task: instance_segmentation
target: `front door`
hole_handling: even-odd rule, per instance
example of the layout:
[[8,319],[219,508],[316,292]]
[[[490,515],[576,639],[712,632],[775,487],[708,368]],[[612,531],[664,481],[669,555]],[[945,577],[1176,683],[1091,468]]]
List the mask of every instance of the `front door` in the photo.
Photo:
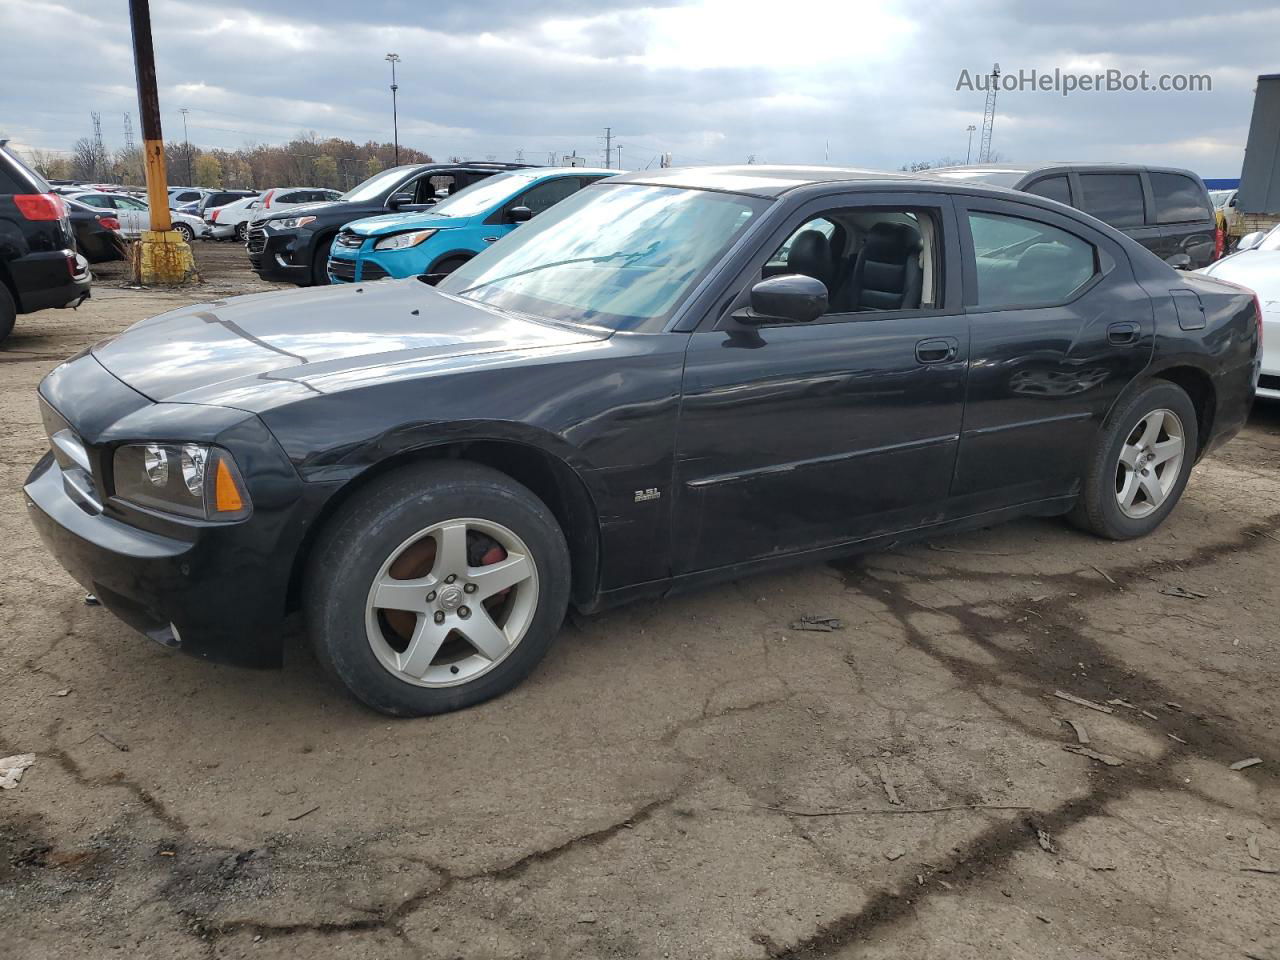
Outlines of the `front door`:
[[971,513],[1073,493],[1093,451],[1101,422],[1121,391],[1147,364],[1153,351],[1153,320],[1149,298],[1133,277],[1126,254],[1118,243],[1072,219],[1014,201],[975,198],[956,202],[964,253],[965,300],[969,313],[971,340],[967,403],[953,495],[956,510]]
[[[943,518],[960,434],[969,345],[968,322],[960,306],[959,248],[950,200],[937,194],[885,193],[814,202],[776,230],[737,281],[738,297],[691,336],[687,350],[677,451],[673,554],[677,574],[850,542]],[[731,315],[747,303],[750,287],[764,276],[800,272],[822,280],[829,290],[830,312],[812,323],[742,324]]]

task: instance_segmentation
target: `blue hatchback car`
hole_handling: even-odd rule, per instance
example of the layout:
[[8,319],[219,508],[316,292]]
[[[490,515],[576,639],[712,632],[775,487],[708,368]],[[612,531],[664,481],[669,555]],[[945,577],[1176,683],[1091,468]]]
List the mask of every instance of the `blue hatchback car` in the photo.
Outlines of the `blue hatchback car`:
[[371,217],[348,224],[334,237],[326,269],[332,282],[352,282],[448,273],[519,225],[590,184],[621,171],[565,167],[561,168],[531,168],[496,174],[447,197],[427,211]]

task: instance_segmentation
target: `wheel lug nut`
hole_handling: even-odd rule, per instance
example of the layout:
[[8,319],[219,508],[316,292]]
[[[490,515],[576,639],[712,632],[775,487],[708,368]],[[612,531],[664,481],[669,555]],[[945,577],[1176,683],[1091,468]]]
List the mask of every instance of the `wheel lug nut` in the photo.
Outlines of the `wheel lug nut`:
[[458,609],[458,614],[461,618],[465,619],[469,617],[471,612],[467,606],[463,606]]
[[464,592],[469,593],[474,593],[478,587],[473,583],[467,583],[464,587]]
[[433,590],[428,593],[426,597],[426,602],[433,602],[437,596],[436,591]]
[[436,624],[440,624],[444,622],[445,618],[445,613],[442,611],[437,611],[434,615],[434,620]]
[[445,578],[445,582],[451,584],[455,582],[458,576],[451,574]]

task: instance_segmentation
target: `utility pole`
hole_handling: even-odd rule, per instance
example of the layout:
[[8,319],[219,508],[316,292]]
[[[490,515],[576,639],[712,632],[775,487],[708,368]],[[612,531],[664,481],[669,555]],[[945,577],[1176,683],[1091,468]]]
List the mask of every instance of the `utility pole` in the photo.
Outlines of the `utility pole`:
[[991,159],[991,146],[996,107],[997,92],[999,87],[1000,69],[996,62],[990,75],[985,105],[979,153],[979,163],[989,163]]
[[617,167],[620,171],[622,168],[622,144],[618,143],[614,148],[617,160]]
[[611,127],[606,127],[604,136],[605,144],[605,168],[611,168],[612,146],[612,136]]
[[966,127],[968,135],[968,144],[966,154],[966,164],[970,163],[973,133],[974,133],[976,129],[975,125],[971,124]]
[[192,154],[187,125],[187,120],[188,108],[184,107],[179,109],[183,117],[184,139],[184,146],[187,170],[187,186],[194,186],[192,167]]
[[167,181],[148,0],[129,0],[129,7],[143,142],[144,161],[151,229],[143,233],[134,261],[136,278],[142,283],[182,284],[195,274],[191,249],[172,228],[167,191]]
[[398,125],[397,96],[398,86],[396,82],[396,63],[400,61],[400,56],[395,53],[387,53],[384,59],[390,62],[392,79],[390,86],[393,103],[393,132],[394,154],[394,165],[399,165],[398,144]]

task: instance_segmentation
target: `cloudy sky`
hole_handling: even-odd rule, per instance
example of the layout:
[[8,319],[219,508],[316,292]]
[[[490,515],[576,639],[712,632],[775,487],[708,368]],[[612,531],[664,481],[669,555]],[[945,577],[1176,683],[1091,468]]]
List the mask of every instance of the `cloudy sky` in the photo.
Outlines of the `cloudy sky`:
[[[1280,6],[1272,0],[1042,3],[1029,0],[593,0],[217,0],[151,0],[165,136],[182,137],[180,107],[189,107],[190,140],[204,147],[286,142],[302,130],[357,140],[391,139],[388,50],[400,54],[400,140],[438,156],[545,159],[574,150],[599,161],[606,124],[622,145],[622,166],[642,167],[669,151],[677,163],[822,161],[892,169],[911,161],[966,156],[968,124],[981,125],[984,93],[955,89],[962,70],[983,74],[998,60],[1003,70],[1211,75],[1211,93],[1057,93],[1018,91],[1000,93],[993,148],[1009,160],[1138,160],[1191,167],[1205,176],[1238,176],[1257,74],[1280,71]],[[126,0],[0,0],[5,80],[0,86],[0,136],[40,149],[65,150],[91,130],[90,111],[99,111],[108,148],[123,145],[123,113],[137,114]]]

